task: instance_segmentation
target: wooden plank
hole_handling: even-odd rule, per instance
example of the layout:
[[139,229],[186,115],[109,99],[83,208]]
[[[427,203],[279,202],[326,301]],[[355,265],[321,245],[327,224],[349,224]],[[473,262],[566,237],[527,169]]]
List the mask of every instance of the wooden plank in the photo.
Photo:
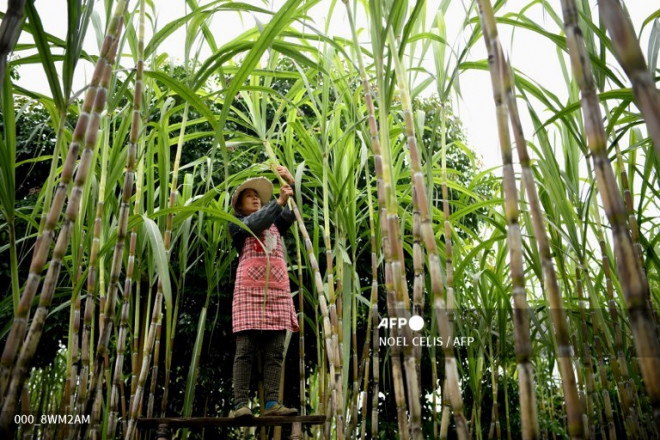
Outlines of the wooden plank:
[[325,422],[326,417],[322,415],[311,415],[309,416],[272,416],[245,418],[236,419],[232,417],[182,417],[160,418],[139,418],[137,421],[138,428],[156,428],[160,425],[165,425],[170,428],[180,428],[184,427],[191,428],[216,427],[238,427],[261,426],[273,426],[284,425],[294,423],[300,423],[303,425],[319,425]]

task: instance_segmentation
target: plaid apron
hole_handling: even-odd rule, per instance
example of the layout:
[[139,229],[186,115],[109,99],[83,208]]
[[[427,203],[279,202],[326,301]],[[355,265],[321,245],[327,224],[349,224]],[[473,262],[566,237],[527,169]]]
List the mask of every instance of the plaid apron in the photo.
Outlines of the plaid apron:
[[252,235],[246,238],[239,260],[236,276],[232,307],[233,333],[245,330],[288,330],[294,332],[299,331],[298,322],[290,290],[288,273],[279,232],[274,224],[259,234],[259,239],[264,244],[264,248]]

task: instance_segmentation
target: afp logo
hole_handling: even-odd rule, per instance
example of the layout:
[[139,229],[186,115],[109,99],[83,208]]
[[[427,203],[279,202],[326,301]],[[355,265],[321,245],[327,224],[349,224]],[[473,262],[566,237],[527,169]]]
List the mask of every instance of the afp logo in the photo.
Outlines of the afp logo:
[[377,328],[389,328],[387,329],[396,328],[401,328],[407,325],[414,331],[419,331],[423,328],[425,324],[424,320],[421,316],[417,315],[412,315],[409,319],[401,317],[397,318],[382,318]]

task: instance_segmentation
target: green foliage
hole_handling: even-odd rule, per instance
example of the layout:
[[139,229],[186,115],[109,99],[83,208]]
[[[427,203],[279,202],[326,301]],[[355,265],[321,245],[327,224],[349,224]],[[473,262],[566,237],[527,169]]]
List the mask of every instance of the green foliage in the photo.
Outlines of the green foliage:
[[[455,334],[476,337],[474,346],[456,349],[462,398],[476,438],[488,438],[495,398],[502,432],[519,433],[521,429],[511,304],[511,280],[501,178],[484,169],[453,109],[462,71],[487,69],[487,63],[469,54],[480,33],[473,7],[466,12],[464,28],[470,34],[465,49],[447,46],[444,18],[449,1],[433,12],[421,2],[356,2],[353,9],[366,8],[370,22],[364,47],[308,29],[303,34],[296,25],[316,2],[287,1],[288,8],[270,14],[271,20],[218,47],[207,19],[228,11],[263,12],[259,6],[221,1],[200,5],[188,0],[191,13],[155,30],[148,49],[136,180],[141,185],[131,201],[129,229],[138,228],[122,396],[127,404],[132,383],[133,341],[142,353],[159,282],[168,279],[160,350],[172,356],[167,373],[161,356],[154,398],[156,415],[166,386],[165,415],[226,416],[231,408],[232,333],[231,308],[237,257],[227,233],[231,190],[245,178],[261,174],[274,180],[264,145],[268,144],[296,177],[296,197],[326,289],[341,299],[337,326],[341,329],[345,406],[350,407],[354,370],[352,350],[360,356],[367,338],[369,290],[373,275],[379,284],[377,303],[381,318],[387,316],[380,227],[370,230],[369,213],[373,208],[379,225],[374,159],[360,77],[353,60],[357,50],[366,58],[383,146],[391,156],[393,190],[397,203],[409,293],[414,288],[411,171],[400,98],[395,89],[390,46],[385,46],[386,25],[395,27],[399,54],[417,81],[411,93],[414,120],[443,277],[447,277],[442,187],[447,184],[456,306]],[[617,327],[622,329],[625,350],[620,355],[639,394],[639,419],[650,420],[652,412],[635,369],[628,318],[622,307],[612,249],[595,196],[575,84],[566,74],[566,101],[524,74],[524,64],[515,71],[516,90],[531,116],[530,148],[534,151],[532,166],[573,333],[580,334],[575,269],[583,270],[588,297],[602,312],[593,316],[603,327],[605,382],[598,387],[613,396],[616,431],[622,434],[626,422],[617,393],[620,381],[613,364]],[[0,214],[0,285],[25,281],[35,237],[52,198],[81,102],[70,97],[77,60],[91,57],[80,49],[95,2],[73,2],[66,42],[45,33],[33,6],[25,26],[37,37],[31,47],[46,70],[52,98],[17,87],[23,61],[12,61],[3,99],[1,174],[4,192]],[[71,306],[88,294],[81,288],[88,273],[97,203],[102,199],[98,278],[93,293],[96,303],[107,293],[128,142],[135,76],[130,55],[119,60],[79,219],[75,227],[28,384],[34,414],[60,405],[64,378],[81,361],[59,345],[81,343],[64,339],[71,332]],[[608,37],[588,22],[591,53],[598,76],[602,105],[608,108],[609,155],[618,162],[616,172],[626,171],[654,306],[659,304],[660,259],[658,209],[658,161],[619,70],[610,65]],[[532,350],[541,431],[548,436],[565,437],[564,412],[547,300],[543,297],[543,275],[525,195],[521,192],[521,223],[533,345]],[[298,283],[296,251],[301,244],[291,233],[286,239],[294,300],[305,297],[300,315],[306,326],[303,368],[309,412],[318,412],[328,373],[319,304],[308,256],[302,256],[303,279]],[[384,439],[399,438],[390,350],[380,349],[379,435]],[[423,350],[420,359],[422,396],[443,392],[444,360],[441,351]],[[293,337],[285,366],[285,404],[299,404],[299,339]],[[553,42],[562,57],[566,48],[564,38],[530,21],[522,14],[499,16],[500,23],[536,33]],[[187,25],[186,48],[190,61],[183,65],[169,64],[164,37]],[[607,313],[606,270],[596,238],[602,235],[613,278],[613,304],[623,315],[616,321]],[[441,422],[440,410],[422,397],[422,431],[428,439]],[[0,341],[6,338],[14,311],[12,294],[0,297]],[[428,258],[424,256],[424,320],[434,322]],[[130,25],[122,43],[123,55],[137,51],[136,30]],[[166,255],[163,237],[168,214],[173,214],[171,252]],[[431,49],[437,71],[429,72],[416,60]],[[172,208],[168,208],[169,190],[177,165],[180,175]],[[376,236],[377,274],[371,274],[371,233]],[[65,74],[60,83],[55,67],[64,47]],[[196,44],[213,49],[206,60],[191,52]],[[112,365],[118,340],[115,326],[107,357]],[[423,336],[436,336],[436,324],[425,327]],[[98,336],[98,306],[91,327]],[[13,107],[14,122],[5,117],[6,106]],[[595,326],[579,339],[595,338]],[[552,18],[558,16],[549,4],[542,4]],[[429,29],[425,15],[438,14]],[[175,157],[180,138],[182,147],[180,162]],[[16,243],[9,239],[12,226],[16,232]],[[438,368],[438,378],[431,377],[432,365]],[[367,391],[376,385],[369,377]],[[657,46],[657,18],[653,42]],[[122,254],[124,268],[130,255]]]

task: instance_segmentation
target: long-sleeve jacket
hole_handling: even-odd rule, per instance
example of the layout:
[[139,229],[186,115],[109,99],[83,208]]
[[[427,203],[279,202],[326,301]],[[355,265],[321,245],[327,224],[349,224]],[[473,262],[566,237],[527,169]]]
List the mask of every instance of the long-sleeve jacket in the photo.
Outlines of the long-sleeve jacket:
[[[276,200],[273,200],[259,210],[247,216],[235,215],[240,220],[256,235],[268,228],[274,223],[282,237],[291,226],[295,220],[295,216],[293,212],[286,207],[281,207]],[[233,244],[240,255],[247,237],[251,235],[246,231],[235,224],[229,223],[229,229]]]

